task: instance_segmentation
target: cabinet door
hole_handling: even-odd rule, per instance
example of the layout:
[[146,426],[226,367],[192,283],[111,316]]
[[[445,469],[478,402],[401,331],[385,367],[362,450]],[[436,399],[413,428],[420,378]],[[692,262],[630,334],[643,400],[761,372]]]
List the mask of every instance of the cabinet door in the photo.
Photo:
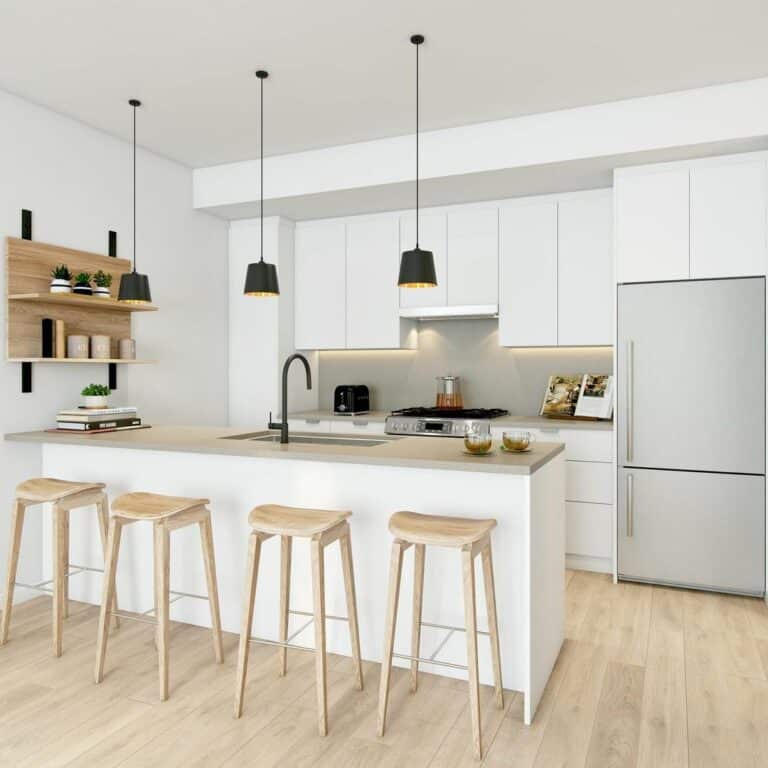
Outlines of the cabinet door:
[[399,348],[400,344],[399,295],[397,284],[399,265],[399,252],[398,221],[395,216],[389,215],[348,220],[347,227],[347,349]]
[[298,222],[295,229],[295,344],[298,349],[343,349],[346,345],[346,279],[345,226],[343,221]]
[[563,346],[611,345],[612,341],[612,324],[614,283],[613,276],[613,199],[610,191],[564,198],[558,204],[558,345]]
[[448,241],[447,254],[448,288],[448,304],[452,306],[483,305],[496,305],[498,301],[498,211],[494,209],[470,209],[452,211],[448,213],[447,230]]
[[762,594],[765,584],[765,477],[634,469],[620,471],[618,493],[618,571],[620,576],[643,580],[757,594]]
[[689,275],[689,174],[687,169],[677,170],[665,170],[626,174],[617,173],[615,178],[617,282],[640,282],[687,279]]
[[[420,215],[420,247],[433,252],[438,285],[434,288],[400,288],[400,308],[445,306],[447,302],[446,235],[446,215],[440,213]],[[400,253],[406,250],[411,250],[416,246],[415,213],[408,213],[400,216]]]
[[514,347],[553,346],[557,345],[557,205],[554,201],[507,206],[499,211],[500,236],[499,261],[499,339],[501,345]]
[[766,273],[766,164],[763,160],[732,162],[726,165],[709,165],[692,168],[691,175],[691,278],[706,278],[761,275]]

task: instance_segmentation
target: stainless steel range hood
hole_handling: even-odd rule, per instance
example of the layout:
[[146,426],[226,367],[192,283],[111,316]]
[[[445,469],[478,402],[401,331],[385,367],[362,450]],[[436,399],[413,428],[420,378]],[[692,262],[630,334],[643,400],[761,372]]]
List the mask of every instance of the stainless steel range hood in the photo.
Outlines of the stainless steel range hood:
[[438,306],[407,308],[401,308],[399,314],[401,318],[405,318],[425,320],[448,319],[494,318],[498,316],[498,304],[490,304],[488,305],[472,305]]

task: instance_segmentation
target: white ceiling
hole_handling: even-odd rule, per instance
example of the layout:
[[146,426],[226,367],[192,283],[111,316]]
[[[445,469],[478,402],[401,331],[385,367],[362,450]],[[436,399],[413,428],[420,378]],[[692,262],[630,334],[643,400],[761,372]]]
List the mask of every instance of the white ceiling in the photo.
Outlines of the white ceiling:
[[630,4],[624,0],[557,0],[546,2],[523,0],[245,0],[4,0],[0,5],[0,87],[125,139],[130,136],[130,97],[146,102],[139,116],[139,144],[194,167],[258,157],[258,85],[252,71],[263,66],[272,72],[265,85],[267,154],[278,154],[408,133],[413,130],[413,48],[407,40],[412,32],[423,32],[428,39],[422,50],[422,125],[427,130],[765,76],[768,72],[765,37],[768,26],[768,4],[763,0],[647,0]]

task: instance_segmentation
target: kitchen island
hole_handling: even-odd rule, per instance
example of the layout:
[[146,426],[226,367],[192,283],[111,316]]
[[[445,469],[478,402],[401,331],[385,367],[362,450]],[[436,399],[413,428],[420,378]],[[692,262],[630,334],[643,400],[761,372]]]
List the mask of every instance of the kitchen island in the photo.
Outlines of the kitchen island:
[[[291,434],[298,441],[282,446],[263,432],[243,434],[240,429],[202,427],[157,427],[149,429],[86,435],[55,432],[6,434],[6,440],[42,444],[42,476],[104,482],[111,497],[136,490],[211,499],[223,628],[238,633],[248,531],[247,516],[253,506],[268,503],[352,511],[351,528],[363,659],[379,661],[382,655],[390,541],[387,520],[395,510],[498,519],[493,539],[504,687],[524,693],[524,720],[530,723],[561,646],[564,629],[565,469],[563,444],[537,443],[528,454],[507,454],[496,448],[491,456],[480,457],[463,454],[463,441],[449,438],[358,436],[322,443],[322,435]],[[429,547],[427,554],[423,621],[437,624],[464,626],[460,557],[457,551]],[[151,526],[135,525],[125,529],[117,583],[121,609],[143,612],[153,607]],[[276,638],[279,590],[279,546],[270,541],[263,547],[253,635]],[[181,530],[172,536],[171,587],[178,591],[205,595],[205,578],[195,531]],[[80,510],[71,515],[71,563],[93,567],[101,566],[100,538],[92,515]],[[291,589],[293,611],[312,611],[312,593],[308,542],[295,540]],[[467,661],[464,634],[424,627],[420,654],[427,658],[440,646],[439,659],[462,665]],[[327,614],[346,615],[340,556],[332,547],[326,563]],[[412,569],[406,557],[395,650],[405,653],[410,645],[410,597]],[[98,604],[101,594],[100,577],[86,574],[71,578],[70,591],[72,598]],[[172,618],[208,627],[208,604],[184,599],[172,606]],[[342,622],[328,621],[328,651],[350,656],[347,628]],[[493,683],[488,639],[479,642],[481,683]],[[292,642],[312,646],[312,626],[306,626]],[[425,665],[425,670],[463,678],[463,670]],[[300,630],[307,618],[292,615],[291,632]],[[50,515],[43,515],[45,539],[50,542]],[[478,605],[483,605],[482,580],[478,578]],[[487,627],[482,609],[478,626]]]

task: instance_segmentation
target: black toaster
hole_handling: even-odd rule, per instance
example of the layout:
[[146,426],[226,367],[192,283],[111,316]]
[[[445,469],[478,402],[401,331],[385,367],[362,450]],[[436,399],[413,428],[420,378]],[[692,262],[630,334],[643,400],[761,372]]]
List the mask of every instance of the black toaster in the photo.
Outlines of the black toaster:
[[367,385],[338,385],[334,391],[334,402],[333,407],[334,413],[341,414],[360,414],[367,413],[370,409],[370,400],[369,389]]

